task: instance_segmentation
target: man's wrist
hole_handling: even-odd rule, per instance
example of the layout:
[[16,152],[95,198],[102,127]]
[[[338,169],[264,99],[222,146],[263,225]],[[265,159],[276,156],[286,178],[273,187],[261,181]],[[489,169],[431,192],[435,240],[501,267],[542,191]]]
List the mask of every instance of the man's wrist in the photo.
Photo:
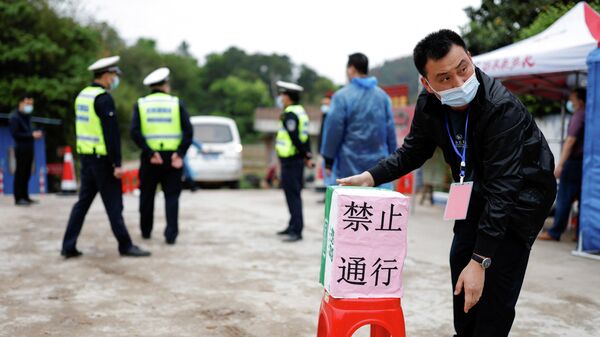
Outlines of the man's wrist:
[[373,177],[371,173],[369,171],[365,171],[361,174],[368,180],[369,184],[370,188],[371,187],[375,186],[375,182]]
[[492,261],[491,258],[479,255],[480,254],[473,253],[471,258],[471,262],[472,261],[479,265],[483,270],[488,269],[491,265]]

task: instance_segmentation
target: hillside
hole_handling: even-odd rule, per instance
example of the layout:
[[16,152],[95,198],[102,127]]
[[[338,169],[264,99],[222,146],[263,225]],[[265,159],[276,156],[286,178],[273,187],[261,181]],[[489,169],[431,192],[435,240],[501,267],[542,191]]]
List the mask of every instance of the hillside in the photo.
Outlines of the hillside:
[[409,100],[412,104],[416,101],[418,86],[418,73],[415,67],[411,56],[407,56],[394,59],[389,61],[385,61],[382,65],[375,67],[371,70],[371,73],[378,78],[380,85],[391,85],[401,83],[407,83],[409,86],[409,91],[410,95]]

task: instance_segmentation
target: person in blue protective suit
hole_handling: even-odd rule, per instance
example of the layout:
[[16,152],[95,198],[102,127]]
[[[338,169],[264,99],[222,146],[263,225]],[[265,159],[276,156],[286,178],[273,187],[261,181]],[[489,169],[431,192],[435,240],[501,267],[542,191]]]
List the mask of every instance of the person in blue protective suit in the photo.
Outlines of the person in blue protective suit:
[[[390,97],[377,85],[377,78],[368,75],[368,59],[364,54],[356,53],[349,56],[347,67],[348,84],[333,95],[329,112],[325,123],[321,148],[321,153],[325,161],[326,175],[333,174],[338,177],[344,177],[359,174],[394,152],[397,146],[395,129]],[[392,184],[388,183],[382,186],[390,188]]]

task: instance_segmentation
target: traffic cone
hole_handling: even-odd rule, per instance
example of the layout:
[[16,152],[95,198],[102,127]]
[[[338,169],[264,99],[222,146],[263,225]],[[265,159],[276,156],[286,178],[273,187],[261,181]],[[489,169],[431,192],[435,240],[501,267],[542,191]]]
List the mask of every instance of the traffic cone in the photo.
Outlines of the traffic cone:
[[75,193],[77,189],[77,184],[75,178],[75,171],[72,152],[70,146],[66,146],[65,149],[63,167],[63,171],[61,183],[61,192],[67,194]]

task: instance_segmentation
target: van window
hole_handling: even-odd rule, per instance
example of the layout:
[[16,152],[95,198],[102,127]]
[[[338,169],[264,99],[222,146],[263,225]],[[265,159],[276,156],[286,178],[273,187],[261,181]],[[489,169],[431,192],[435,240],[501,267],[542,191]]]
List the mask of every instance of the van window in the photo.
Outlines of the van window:
[[233,137],[230,126],[223,124],[206,124],[194,124],[194,138],[201,143],[225,143],[233,141]]

